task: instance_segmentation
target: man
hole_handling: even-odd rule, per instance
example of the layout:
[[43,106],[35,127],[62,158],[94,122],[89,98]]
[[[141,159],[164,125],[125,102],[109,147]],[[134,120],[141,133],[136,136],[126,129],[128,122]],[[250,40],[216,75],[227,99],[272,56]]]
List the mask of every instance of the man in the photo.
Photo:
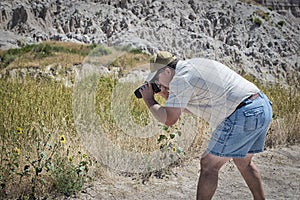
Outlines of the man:
[[[198,184],[197,195],[197,200],[206,199],[211,199],[216,191],[218,178],[218,173],[220,169],[228,160],[232,159],[241,173],[253,195],[254,199],[265,199],[260,174],[252,160],[253,154],[263,151],[266,134],[272,117],[272,109],[271,104],[267,97],[253,84],[242,77],[221,63],[212,60],[197,58],[186,60],[179,60],[169,52],[161,51],[150,60],[150,68],[151,72],[146,80],[149,83],[144,85],[139,90],[152,115],[159,121],[167,126],[171,126],[176,123],[182,112],[187,112],[192,113],[207,120],[214,129],[205,154],[203,154],[200,162],[201,166],[201,171]],[[149,84],[155,82],[161,90],[158,94],[165,98],[166,102],[165,106],[160,105],[155,99],[151,84]]]

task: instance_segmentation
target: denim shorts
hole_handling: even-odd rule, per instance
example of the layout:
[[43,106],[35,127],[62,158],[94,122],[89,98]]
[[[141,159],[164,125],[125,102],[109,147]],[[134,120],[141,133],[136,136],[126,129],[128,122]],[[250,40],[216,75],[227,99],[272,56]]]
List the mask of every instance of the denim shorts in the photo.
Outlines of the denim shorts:
[[245,105],[237,109],[218,126],[213,132],[210,141],[208,145],[207,152],[217,156],[225,157],[238,158],[243,158],[249,153],[253,154],[254,153],[262,152],[264,149],[264,145],[266,136],[270,123],[272,119],[272,104],[264,93],[260,92],[258,97],[252,101],[253,100],[247,99],[244,101]]

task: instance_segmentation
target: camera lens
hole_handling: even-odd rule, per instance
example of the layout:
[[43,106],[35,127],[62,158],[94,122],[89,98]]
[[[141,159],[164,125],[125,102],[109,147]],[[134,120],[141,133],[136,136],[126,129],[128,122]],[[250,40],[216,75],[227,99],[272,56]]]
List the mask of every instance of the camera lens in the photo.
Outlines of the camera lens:
[[140,88],[141,87],[137,88],[134,92],[134,93],[137,98],[142,98],[142,95],[139,90]]

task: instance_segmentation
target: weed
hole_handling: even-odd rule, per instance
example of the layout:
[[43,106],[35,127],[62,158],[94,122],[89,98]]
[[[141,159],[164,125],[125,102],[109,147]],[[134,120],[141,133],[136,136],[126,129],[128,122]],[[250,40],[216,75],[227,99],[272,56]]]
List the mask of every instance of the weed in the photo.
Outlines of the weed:
[[178,146],[176,139],[181,136],[182,132],[181,131],[180,125],[182,125],[180,122],[175,125],[176,126],[170,127],[163,125],[161,125],[161,129],[164,131],[163,134],[160,134],[158,139],[157,141],[160,146],[160,150],[163,151],[168,151],[172,152],[171,156],[181,156],[185,154],[185,153],[180,146]]
[[80,158],[79,162],[78,163],[74,163],[75,157],[74,155],[69,155],[69,151],[67,151],[67,154],[63,156],[58,156],[55,161],[56,165],[53,169],[53,174],[52,176],[54,180],[54,186],[55,190],[67,196],[69,196],[82,189],[83,186],[86,181],[86,178],[90,178],[91,177],[87,176],[89,171],[89,166],[93,165],[91,159],[88,159],[87,155],[83,154],[79,151],[77,155],[76,156]]

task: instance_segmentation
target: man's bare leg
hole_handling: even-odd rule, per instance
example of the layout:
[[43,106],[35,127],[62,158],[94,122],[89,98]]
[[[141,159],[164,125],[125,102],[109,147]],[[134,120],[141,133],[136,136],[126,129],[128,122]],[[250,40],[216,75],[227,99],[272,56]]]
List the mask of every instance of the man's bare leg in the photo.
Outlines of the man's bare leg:
[[221,157],[215,156],[211,154],[208,154],[202,158],[201,159],[201,170],[198,184],[197,195],[197,200],[208,200],[212,198],[216,190],[218,181],[218,173],[220,169],[230,158]]
[[233,160],[235,164],[239,170],[247,184],[252,193],[253,196],[255,200],[264,200],[265,198],[260,174],[257,168],[253,162],[252,160],[253,154],[249,154],[244,158],[234,158]]

